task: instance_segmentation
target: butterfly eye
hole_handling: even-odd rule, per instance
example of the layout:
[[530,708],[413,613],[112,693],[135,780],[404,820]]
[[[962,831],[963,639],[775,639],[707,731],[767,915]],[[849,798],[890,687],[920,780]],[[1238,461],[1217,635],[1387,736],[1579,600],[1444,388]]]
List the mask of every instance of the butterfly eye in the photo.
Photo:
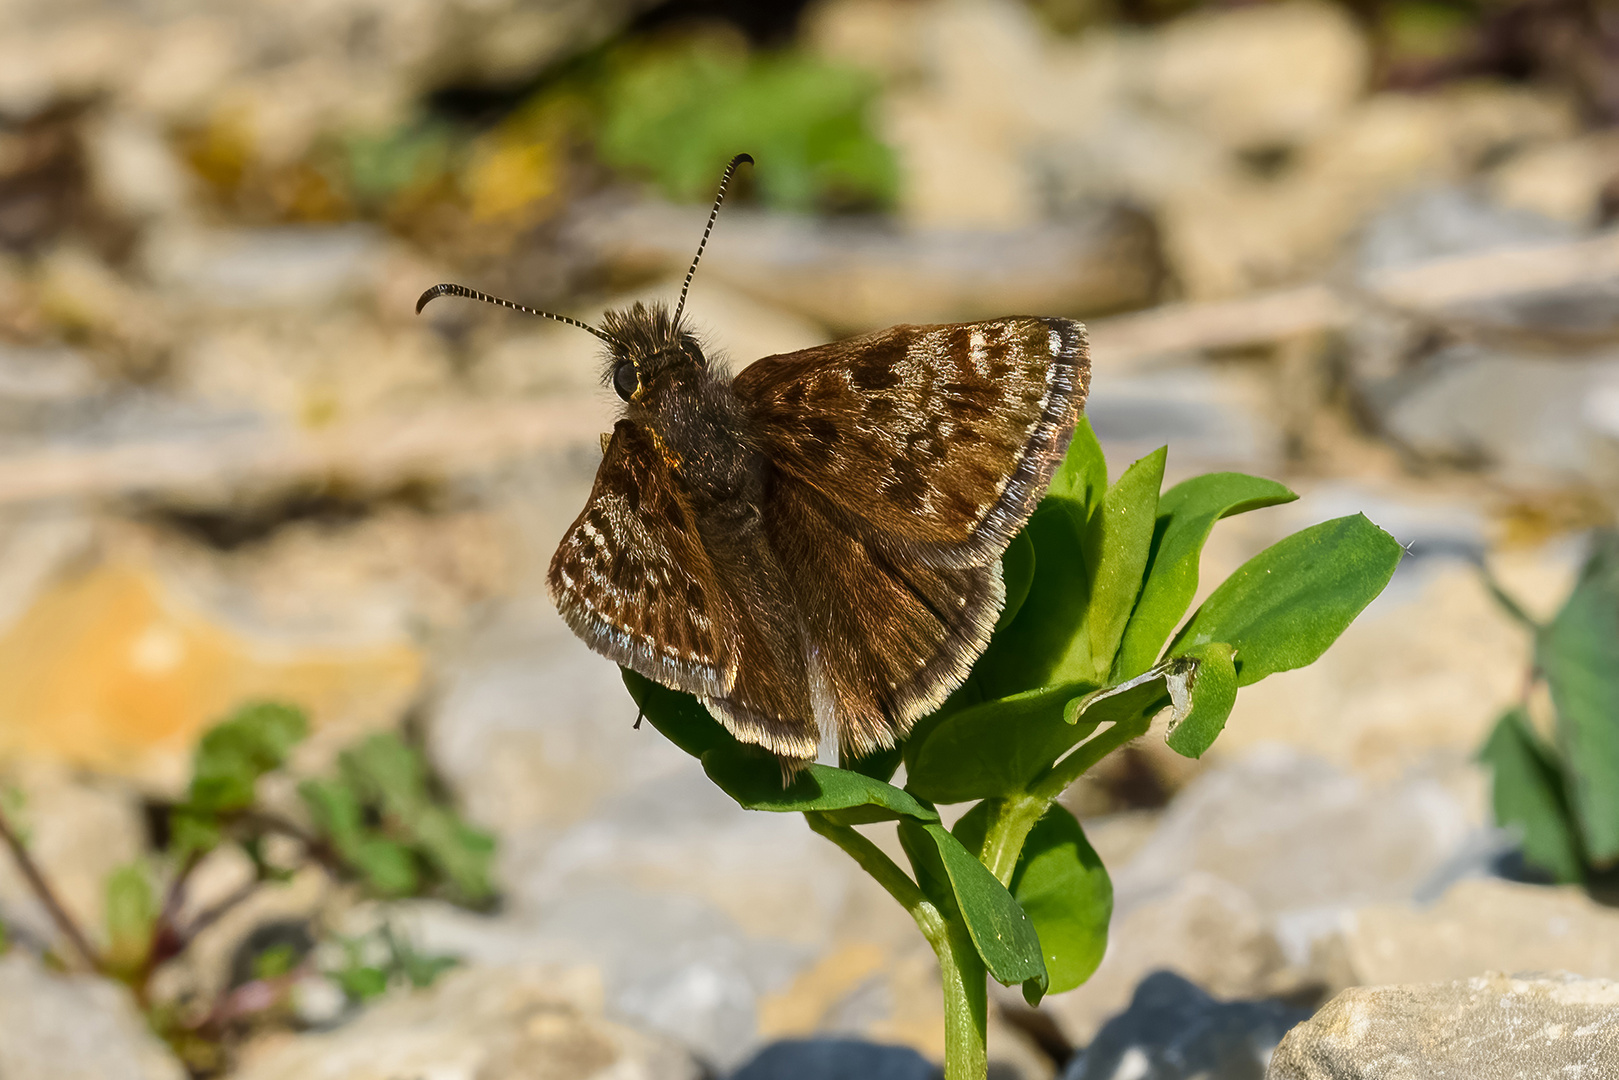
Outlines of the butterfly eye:
[[616,366],[613,373],[613,387],[622,400],[629,401],[639,387],[639,377],[632,362],[623,362]]

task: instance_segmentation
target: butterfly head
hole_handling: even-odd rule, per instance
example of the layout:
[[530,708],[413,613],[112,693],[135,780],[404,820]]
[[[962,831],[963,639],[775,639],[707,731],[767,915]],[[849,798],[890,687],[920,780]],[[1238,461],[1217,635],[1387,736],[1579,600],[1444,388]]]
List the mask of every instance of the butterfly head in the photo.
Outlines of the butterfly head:
[[708,363],[696,339],[685,322],[678,322],[665,304],[655,303],[649,306],[639,302],[627,309],[607,312],[601,321],[608,340],[608,367],[604,378],[625,402],[643,402],[671,377],[704,368]]

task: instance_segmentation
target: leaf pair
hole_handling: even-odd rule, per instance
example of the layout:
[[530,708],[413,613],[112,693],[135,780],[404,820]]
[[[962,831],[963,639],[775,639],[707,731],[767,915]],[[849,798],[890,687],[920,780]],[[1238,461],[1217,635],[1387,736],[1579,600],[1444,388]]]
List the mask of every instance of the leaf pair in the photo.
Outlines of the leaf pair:
[[1592,551],[1568,600],[1549,624],[1537,627],[1512,603],[1509,608],[1534,629],[1536,666],[1547,681],[1556,715],[1556,747],[1545,745],[1522,708],[1504,713],[1480,753],[1492,770],[1494,811],[1497,821],[1521,830],[1525,860],[1567,883],[1583,880],[1591,869],[1619,862],[1619,533],[1605,532],[1596,535]]

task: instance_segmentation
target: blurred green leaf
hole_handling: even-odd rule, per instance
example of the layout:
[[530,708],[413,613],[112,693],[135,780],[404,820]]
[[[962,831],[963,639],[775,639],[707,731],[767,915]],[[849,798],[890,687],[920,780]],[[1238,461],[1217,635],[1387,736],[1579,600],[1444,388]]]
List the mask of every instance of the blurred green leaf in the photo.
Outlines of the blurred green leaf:
[[805,768],[784,788],[780,766],[774,757],[755,748],[738,745],[713,749],[703,755],[702,764],[709,778],[746,808],[779,812],[822,812],[836,824],[857,824],[908,817],[924,821],[938,821],[938,813],[905,791],[864,774],[813,763]]
[[105,921],[107,938],[106,961],[109,969],[126,977],[140,969],[148,957],[154,928],[158,914],[157,904],[148,870],[137,862],[118,868],[109,875],[105,884]]
[[356,843],[349,859],[369,887],[382,896],[399,897],[414,895],[420,890],[421,878],[416,861],[410,849],[404,844],[374,836],[367,836]]
[[[1192,669],[1184,674],[1172,673],[1166,676],[1166,685],[1176,708],[1166,742],[1170,748],[1189,758],[1199,758],[1210,746],[1223,729],[1236,700],[1238,686],[1232,647],[1224,643],[1207,643],[1188,651],[1179,659],[1193,661]],[[1178,696],[1184,696],[1182,701],[1173,700]]]
[[[1092,975],[1105,952],[1112,907],[1112,885],[1106,871],[1073,814],[1054,802],[1027,835],[1009,890],[1036,929],[1050,981],[1048,991],[1055,994],[1076,988]],[[952,831],[969,852],[982,849],[991,804],[984,801],[967,812]]]
[[1598,865],[1619,858],[1619,533],[1603,532],[1595,536],[1592,552],[1567,602],[1538,638],[1536,660],[1545,675],[1558,716],[1557,734],[1571,803],[1580,826],[1588,858]]
[[383,995],[387,991],[388,975],[382,969],[364,965],[344,967],[331,974],[346,995],[353,1001],[362,1002],[374,999]]
[[324,835],[345,858],[351,859],[365,831],[363,806],[358,795],[346,782],[334,779],[311,779],[301,784],[298,790],[318,833]]
[[1175,485],[1160,498],[1148,572],[1126,629],[1115,669],[1115,677],[1126,680],[1150,668],[1191,603],[1197,589],[1201,551],[1215,523],[1224,517],[1296,500],[1298,496],[1277,482],[1232,472],[1201,475]]
[[953,903],[990,975],[1006,986],[1031,983],[1036,997],[1045,991],[1048,980],[1038,937],[1031,921],[1003,885],[941,824],[902,819],[899,828],[901,839],[921,879],[925,877],[937,888],[941,876],[948,885]]
[[1520,832],[1524,861],[1552,875],[1558,882],[1577,883],[1584,879],[1584,857],[1568,800],[1566,778],[1551,752],[1537,737],[1523,708],[1515,708],[1501,715],[1478,757],[1491,770],[1493,815],[1498,825]]
[[371,736],[341,754],[339,760],[342,773],[357,790],[377,801],[385,812],[407,822],[429,803],[426,764],[419,752],[392,732],[382,732]]
[[252,805],[257,780],[265,773],[283,766],[292,747],[307,734],[307,722],[301,710],[286,704],[263,702],[244,706],[226,720],[214,726],[201,739],[194,756],[193,774],[187,806],[193,812],[238,810]]
[[623,49],[613,56],[600,91],[603,109],[597,148],[607,163],[653,175],[672,198],[707,202],[723,163],[744,150],[766,165],[754,180],[766,204],[800,212],[850,205],[888,205],[897,191],[898,173],[893,153],[875,136],[868,118],[878,87],[869,74],[801,52],[750,55],[719,40],[696,37]]
[[432,806],[420,810],[410,823],[409,832],[427,861],[451,887],[461,901],[474,904],[485,902],[494,895],[493,866],[496,844],[493,835],[468,825],[444,807]]
[[907,789],[934,803],[954,803],[1015,793],[1045,770],[1061,754],[1088,735],[1095,725],[1077,727],[1064,720],[1064,706],[1090,689],[1084,684],[1070,684],[1022,693],[962,709],[930,728],[924,740],[907,742]]
[[1389,581],[1403,552],[1398,542],[1360,514],[1324,522],[1289,536],[1246,562],[1213,592],[1177,636],[1168,651],[1171,656],[1185,655],[1210,642],[1224,642],[1236,649],[1237,685],[1249,685],[1273,673],[1299,668],[1315,661]]

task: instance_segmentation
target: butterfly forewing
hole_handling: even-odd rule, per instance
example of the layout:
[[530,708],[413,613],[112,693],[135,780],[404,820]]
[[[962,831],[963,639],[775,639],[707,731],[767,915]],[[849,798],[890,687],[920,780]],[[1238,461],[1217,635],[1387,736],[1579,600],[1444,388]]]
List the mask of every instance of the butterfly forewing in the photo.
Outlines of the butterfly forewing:
[[731,638],[730,616],[712,562],[699,539],[691,511],[672,469],[646,430],[625,419],[616,425],[585,508],[565,535],[549,566],[548,582],[553,601],[571,628],[597,651],[624,666],[675,689],[711,696],[725,694],[736,675],[726,642]]
[[871,527],[874,535],[934,564],[962,566],[982,564],[996,558],[1034,509],[1063,454],[1088,391],[1090,368],[1083,326],[1062,319],[1012,318],[965,324],[895,327],[871,336],[762,359],[739,373],[732,386],[751,414],[753,436],[775,467],[812,488]]

